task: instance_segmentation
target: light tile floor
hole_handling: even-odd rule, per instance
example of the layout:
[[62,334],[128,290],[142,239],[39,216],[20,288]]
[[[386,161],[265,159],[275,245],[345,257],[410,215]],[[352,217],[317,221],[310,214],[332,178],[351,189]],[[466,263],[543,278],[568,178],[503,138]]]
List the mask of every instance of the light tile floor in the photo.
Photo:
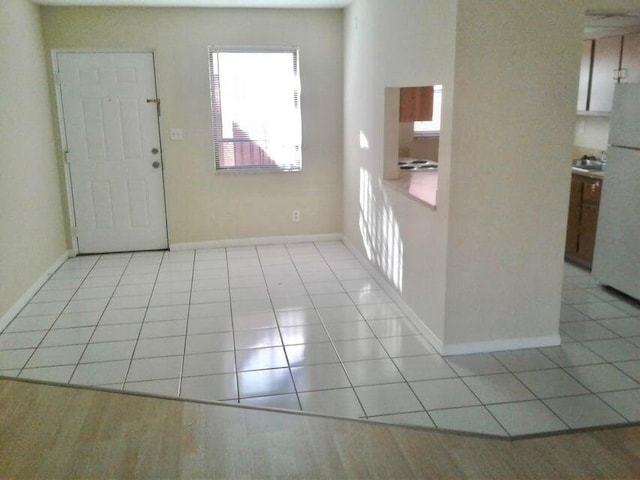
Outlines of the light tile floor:
[[340,241],[173,252],[149,252],[87,256],[67,260],[0,335],[0,375],[204,400],[227,402],[503,436],[515,436],[640,421],[640,304],[597,285],[585,270],[566,264],[560,329],[564,345],[557,347],[441,358],[376,281]]

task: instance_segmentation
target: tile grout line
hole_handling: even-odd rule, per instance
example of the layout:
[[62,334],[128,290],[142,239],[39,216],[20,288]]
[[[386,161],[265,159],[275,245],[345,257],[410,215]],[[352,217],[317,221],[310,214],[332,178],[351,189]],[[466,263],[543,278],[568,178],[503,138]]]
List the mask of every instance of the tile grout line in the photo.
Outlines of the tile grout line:
[[121,390],[125,391],[125,388],[131,369],[135,356],[136,349],[140,340],[140,336],[143,329],[153,295],[156,287],[158,283],[158,279],[161,267],[165,256],[168,250],[162,252],[162,256],[158,265],[155,277],[147,305],[145,309],[144,315],[138,331],[138,334],[135,340],[134,348],[132,349],[128,367],[123,380]]
[[[369,322],[374,319],[369,320],[363,313],[360,307],[364,305],[393,305],[397,307],[396,301],[389,297],[390,302],[375,304],[356,304],[351,297],[351,295],[349,295],[355,308],[363,319],[363,320],[371,331],[383,350],[387,354],[388,358],[392,363],[403,379],[409,389],[423,409],[432,423],[438,428],[429,411],[425,406],[406,377],[398,366],[394,358],[389,353],[380,339],[386,337],[380,337],[371,326]],[[393,320],[406,318],[406,316],[401,312],[400,316],[389,317],[374,320]],[[433,350],[433,347],[426,337],[419,333],[411,335],[413,336],[418,336],[426,341]],[[344,286],[342,282],[335,273],[335,270],[327,263],[327,264],[338,281],[344,288]],[[447,377],[441,379],[449,379],[456,378],[461,379],[459,375],[452,369],[454,373],[455,377]],[[471,392],[478,400],[480,404],[484,406],[480,400],[472,390]],[[446,362],[446,360],[436,352],[431,355],[436,355]],[[362,267],[358,259],[354,257],[357,262]],[[433,380],[442,380],[440,379],[430,379]],[[387,385],[385,384],[375,384],[378,385]],[[386,294],[382,288],[380,291],[384,292]],[[386,414],[390,416],[395,414]],[[415,356],[423,356],[421,355],[412,355]],[[417,413],[415,412],[407,412],[410,413]],[[370,278],[371,275],[367,273]],[[325,256],[320,252],[323,257]]]
[[189,322],[191,306],[191,301],[193,290],[193,284],[195,276],[196,263],[197,255],[197,250],[193,249],[191,276],[189,292],[189,297],[187,305],[187,314],[184,335],[184,343],[179,375],[178,384],[178,391],[177,396],[180,397],[182,393],[182,384],[184,372],[184,367],[186,359],[187,351],[187,346],[189,326]]
[[[541,398],[531,389],[522,381],[517,377],[516,373],[523,373],[521,372],[515,372],[508,368],[506,364],[494,355],[495,352],[490,352],[490,355],[499,363],[521,383],[526,388],[530,391],[535,398],[535,400],[541,403],[564,425],[569,429],[571,428],[558,414],[544,403],[543,399]],[[536,371],[551,370],[551,369],[536,369],[528,371]],[[549,358],[537,349],[533,350],[540,352],[545,358]],[[492,412],[488,408],[487,409],[491,414]],[[508,431],[505,427],[505,431],[509,432]],[[515,401],[510,403],[516,403]]]
[[[0,331],[0,335],[7,333],[14,333],[6,331],[20,315],[26,307],[32,304],[32,300],[37,296],[48,283],[62,268],[71,258],[67,258],[47,279],[33,295],[26,304],[22,307],[5,327]],[[57,320],[73,297],[81,287],[84,281],[100,258],[100,254],[94,263],[89,269],[78,286],[76,287],[74,292],[61,312],[56,315],[56,320],[51,324],[53,325]],[[47,302],[37,302],[40,303],[49,303]],[[44,331],[42,330],[32,330],[35,331]],[[68,289],[73,291],[73,288]],[[47,331],[51,329],[51,326]]]
[[[56,319],[51,325],[37,345],[25,363],[20,370],[16,378],[24,378],[20,376],[27,367],[26,367],[29,362],[33,357],[38,349],[42,346],[42,344],[46,338],[53,329],[53,327],[65,310],[69,305],[74,297],[80,289],[88,277],[102,257],[104,255],[99,255],[94,263],[89,270],[82,279],[74,293],[69,299],[58,315],[57,314]],[[53,274],[42,286],[38,291],[39,292],[53,276]],[[70,380],[74,373],[73,371],[69,379],[64,383],[69,383]],[[58,268],[54,274],[59,272],[64,264]],[[10,322],[10,324],[17,318],[19,314]],[[30,304],[31,300],[29,302],[21,311],[22,312],[26,306]],[[106,304],[105,307],[106,310]]]
[[231,330],[233,347],[234,365],[234,371],[236,382],[236,397],[235,399],[238,405],[240,405],[240,386],[237,356],[235,326],[233,311],[233,300],[231,294],[231,277],[229,263],[229,255],[228,248],[224,248],[227,276],[230,315],[231,319]]
[[[351,386],[351,388],[364,414],[363,418],[368,419],[369,417],[362,401],[345,366],[342,358],[335,345],[335,341],[328,332],[325,321],[320,314],[320,313],[314,303],[314,308],[325,330],[329,337],[332,346]],[[314,241],[313,245],[316,250],[323,260],[325,264],[329,269],[336,280],[341,286],[346,294],[348,295],[342,283],[336,275],[334,270],[326,259],[326,257],[316,243]],[[344,245],[341,241],[340,243],[344,249]],[[375,332],[372,332],[375,337]],[[368,329],[369,327],[367,323]],[[305,289],[306,291],[306,284]]]
[[[274,316],[278,333],[287,364],[287,368],[294,390],[300,411],[303,411],[298,389],[293,375],[292,368],[287,351],[285,347],[284,341],[278,320],[278,318],[271,294],[269,290],[267,280],[265,275],[264,268],[260,254],[256,246],[256,253],[260,267],[271,306]],[[290,260],[295,268],[295,265],[290,255],[286,244],[283,244],[283,248],[285,249]],[[302,284],[302,281],[296,268],[296,272]]]
[[[319,319],[323,329],[338,359],[344,374],[349,382],[350,387],[354,394],[363,412],[366,417],[366,412],[344,365],[329,333],[326,327],[326,325],[320,314],[302,277],[298,268],[298,266],[292,256],[286,244],[285,243],[285,248],[295,270],[305,291],[307,294],[313,306],[313,310]],[[326,260],[318,248],[314,241],[312,244],[314,248],[322,258],[324,262],[330,270],[330,268],[326,261]],[[318,343],[327,343],[325,342],[315,342]],[[329,391],[333,389],[325,389]],[[304,367],[304,364],[299,366]],[[290,368],[293,368],[290,364]]]
[[[474,395],[477,398],[481,405],[497,423],[503,430],[507,434],[508,438],[512,436],[506,427],[493,413],[488,407],[490,405],[495,405],[513,403],[517,402],[501,402],[497,403],[487,404],[480,399],[479,394],[478,396],[464,379],[461,375],[459,378],[463,383]],[[517,377],[511,371],[506,370],[525,388],[537,399],[537,396]],[[522,400],[522,402],[528,401],[530,400]]]
[[[383,350],[387,353],[388,357],[392,362],[396,368],[411,390],[414,396],[423,408],[426,413],[424,406],[413,390],[408,383],[402,373],[397,367],[390,356],[382,343],[377,336],[377,335],[370,326],[368,322],[358,307],[347,293],[357,311],[363,319],[367,326],[371,331]],[[369,416],[359,395],[348,374],[341,356],[336,347],[333,339],[330,339],[333,347],[347,376],[358,401],[360,404],[362,409],[365,414],[365,418],[369,419]],[[327,260],[326,257],[314,242],[314,246],[335,278],[339,282],[343,289],[345,288],[342,282],[335,273],[335,270],[331,266]],[[354,255],[349,252],[350,256],[356,260],[356,262],[362,266],[359,261]],[[323,320],[318,311],[318,315],[322,323],[325,324],[324,320]],[[341,246],[346,249],[343,242],[340,242]],[[432,418],[429,416],[430,420]],[[326,325],[325,328],[326,331]]]
[[[80,364],[82,357],[86,351],[94,335],[100,324],[100,321],[104,315],[104,313],[107,309],[109,304],[114,297],[115,292],[117,289],[121,280],[124,275],[127,268],[133,258],[133,253],[131,253],[128,260],[125,265],[118,281],[114,287],[114,289],[99,317],[97,322],[91,334],[85,343],[85,347],[77,362],[69,379],[66,383],[70,383],[78,368]],[[96,265],[102,260],[102,256],[96,263]]]

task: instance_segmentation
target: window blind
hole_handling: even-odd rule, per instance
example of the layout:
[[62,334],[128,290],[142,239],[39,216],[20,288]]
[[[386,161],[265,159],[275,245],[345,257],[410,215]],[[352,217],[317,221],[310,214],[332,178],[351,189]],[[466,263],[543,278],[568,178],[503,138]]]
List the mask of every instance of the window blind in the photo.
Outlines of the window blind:
[[302,147],[300,93],[301,88],[298,61],[298,50],[291,47],[272,48],[250,47],[209,47],[209,60],[212,120],[215,165],[217,171],[276,171],[289,172],[302,170]]

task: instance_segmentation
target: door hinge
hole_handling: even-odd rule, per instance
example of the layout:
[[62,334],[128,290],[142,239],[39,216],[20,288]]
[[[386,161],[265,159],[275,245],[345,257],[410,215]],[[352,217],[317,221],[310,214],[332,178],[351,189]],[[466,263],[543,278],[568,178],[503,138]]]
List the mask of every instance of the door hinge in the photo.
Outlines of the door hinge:
[[66,149],[63,153],[63,157],[65,165],[66,164],[70,164],[70,152],[67,150]]
[[54,73],[54,80],[55,84],[59,86],[62,85],[62,81],[60,72],[59,70],[55,70]]
[[78,237],[78,230],[77,226],[72,226],[71,229],[71,235],[77,239]]

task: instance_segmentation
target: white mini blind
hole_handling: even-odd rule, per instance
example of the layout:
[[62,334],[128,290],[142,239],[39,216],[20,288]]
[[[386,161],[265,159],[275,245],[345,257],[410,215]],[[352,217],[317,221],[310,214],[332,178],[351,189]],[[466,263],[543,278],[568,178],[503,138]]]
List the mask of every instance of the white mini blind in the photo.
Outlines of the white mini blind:
[[216,171],[273,171],[292,172],[302,170],[302,139],[298,50],[290,47],[274,48],[246,47],[209,47],[209,61],[212,119]]

